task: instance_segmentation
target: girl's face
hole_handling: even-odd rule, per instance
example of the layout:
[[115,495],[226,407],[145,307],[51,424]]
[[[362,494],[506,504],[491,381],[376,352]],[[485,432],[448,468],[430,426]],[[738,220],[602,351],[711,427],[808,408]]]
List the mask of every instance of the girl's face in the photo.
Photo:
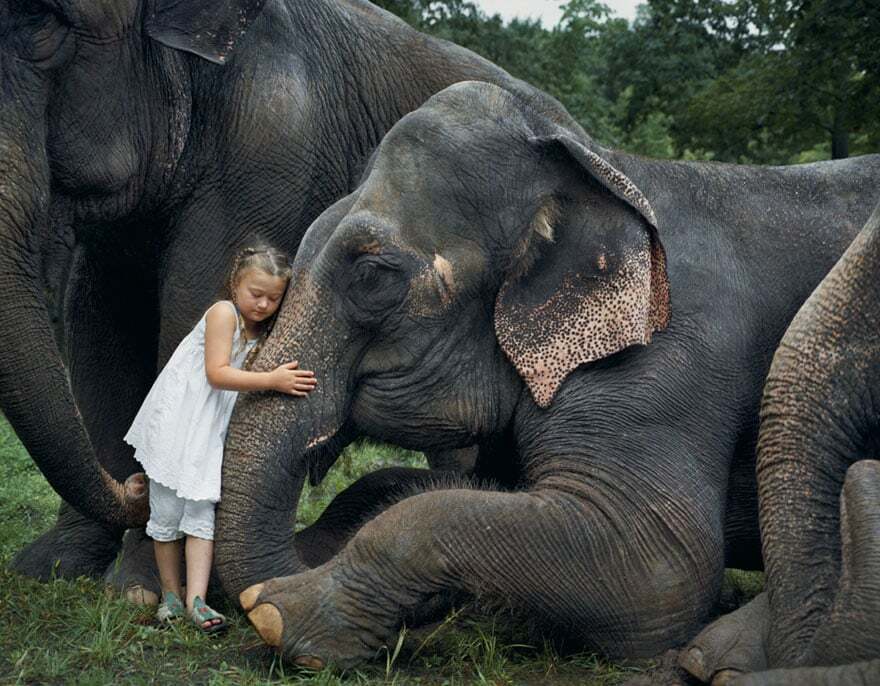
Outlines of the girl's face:
[[263,322],[274,314],[279,306],[287,285],[287,279],[277,276],[273,276],[258,268],[250,268],[241,274],[235,287],[233,293],[235,303],[244,319],[252,323]]

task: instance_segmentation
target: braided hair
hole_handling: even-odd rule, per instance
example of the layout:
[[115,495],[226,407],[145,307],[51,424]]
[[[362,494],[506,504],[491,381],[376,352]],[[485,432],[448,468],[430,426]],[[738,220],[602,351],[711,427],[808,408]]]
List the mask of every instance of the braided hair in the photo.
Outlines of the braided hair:
[[[225,287],[226,291],[226,297],[235,304],[235,290],[239,283],[243,274],[250,269],[257,269],[273,277],[284,278],[288,283],[292,273],[292,269],[288,255],[284,252],[265,243],[260,243],[242,248],[234,256]],[[262,330],[254,346],[245,359],[242,368],[247,369],[260,352],[277,319],[278,309],[274,314],[263,323]],[[239,352],[244,349],[246,342],[244,319],[239,312],[237,325],[239,334]]]

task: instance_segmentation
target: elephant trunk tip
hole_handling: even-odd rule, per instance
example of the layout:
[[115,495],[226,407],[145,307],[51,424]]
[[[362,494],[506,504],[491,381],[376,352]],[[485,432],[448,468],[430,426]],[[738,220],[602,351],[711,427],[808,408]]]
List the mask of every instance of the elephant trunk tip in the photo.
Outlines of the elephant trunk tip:
[[101,475],[104,483],[119,506],[118,521],[110,523],[125,528],[136,528],[145,526],[149,518],[148,482],[144,473],[131,474],[122,484],[114,478],[101,467]]

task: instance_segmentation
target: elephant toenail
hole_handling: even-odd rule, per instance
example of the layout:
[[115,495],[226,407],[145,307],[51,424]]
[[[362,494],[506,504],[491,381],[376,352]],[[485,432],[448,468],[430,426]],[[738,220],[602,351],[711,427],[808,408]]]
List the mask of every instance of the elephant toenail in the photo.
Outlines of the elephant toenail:
[[711,686],[726,686],[732,682],[743,674],[741,671],[733,669],[725,669],[717,673],[712,680]]
[[324,663],[321,659],[314,656],[299,656],[294,661],[295,665],[302,668],[314,671],[319,671],[324,669]]
[[679,661],[679,666],[686,671],[704,683],[708,683],[710,676],[706,671],[704,661],[704,654],[702,650],[693,646],[680,654]]
[[258,597],[264,588],[264,584],[260,583],[249,587],[240,593],[239,597],[239,601],[242,607],[246,612],[251,610],[255,605]]
[[158,594],[138,584],[126,587],[124,592],[124,596],[127,601],[136,605],[147,606],[157,606],[159,601]]
[[274,647],[280,647],[282,641],[283,625],[283,620],[279,611],[275,606],[264,602],[248,613],[249,619],[265,642]]

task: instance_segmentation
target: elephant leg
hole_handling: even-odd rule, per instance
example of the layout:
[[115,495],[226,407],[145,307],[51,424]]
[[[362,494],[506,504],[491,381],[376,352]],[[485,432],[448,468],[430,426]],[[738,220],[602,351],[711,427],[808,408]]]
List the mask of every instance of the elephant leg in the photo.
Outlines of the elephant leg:
[[715,686],[726,684],[736,676],[766,669],[768,664],[765,646],[770,623],[769,604],[766,592],[734,612],[721,617],[703,630],[679,656],[679,665],[701,682]]
[[75,578],[79,576],[100,576],[116,555],[121,546],[120,533],[82,515],[66,503],[62,502],[55,525],[51,529],[29,544],[15,556],[10,566],[13,571],[45,582],[54,577],[63,578]]
[[[131,449],[122,439],[148,389],[155,372],[155,324],[145,301],[150,291],[142,281],[146,276],[119,262],[105,266],[89,256],[83,247],[78,247],[74,255],[65,298],[65,346],[70,381],[78,411],[88,432],[89,440],[102,466],[114,478],[121,481],[140,469]],[[62,505],[54,528],[27,546],[14,560],[13,569],[41,580],[56,576],[102,575],[119,549],[123,532],[84,518],[68,506]]]
[[335,497],[316,522],[297,534],[294,543],[300,558],[310,567],[316,567],[328,561],[342,549],[363,524],[383,510],[412,495],[456,478],[452,475],[430,470],[410,468],[385,468],[365,475]]
[[863,460],[854,463],[847,471],[840,499],[841,545],[841,572],[838,590],[830,615],[818,628],[803,664],[816,665],[851,663],[880,657],[880,556],[880,460]]
[[790,669],[779,669],[747,675],[735,681],[733,686],[873,686],[880,683],[880,658],[851,664],[828,667],[798,668]]
[[147,536],[143,528],[128,530],[123,539],[121,554],[113,561],[105,571],[104,578],[108,586],[135,604],[150,605],[157,605],[161,594],[158,570],[154,553],[153,540]]
[[[606,498],[591,504],[568,494],[551,491],[509,493],[453,489],[420,494],[393,505],[363,526],[338,556],[319,567],[297,575],[271,580],[244,590],[239,599],[262,637],[298,664],[316,666],[331,662],[342,669],[371,656],[391,639],[407,614],[426,600],[444,592],[464,592],[485,602],[516,608],[553,633],[610,656],[647,657],[684,640],[704,621],[715,598],[705,589],[719,586],[723,570],[720,526],[715,540],[701,548],[672,537],[668,529],[644,530],[646,515],[630,511],[621,518]],[[632,526],[630,542],[622,543],[624,521]],[[691,521],[691,533],[701,529]]]
[[[839,591],[829,620],[816,631],[809,654],[803,659],[804,664],[825,665],[846,662],[850,664],[840,668],[821,667],[773,670],[735,683],[774,684],[844,684],[875,683],[880,675],[879,662],[865,659],[880,656],[880,638],[876,629],[880,618],[880,604],[876,591],[876,579],[880,577],[880,461],[865,460],[856,463],[848,470],[841,496],[842,573]],[[764,593],[742,608],[717,620],[698,635],[680,657],[680,666],[705,683],[726,683],[736,675],[762,671],[769,666],[766,650],[770,621],[769,597]]]

